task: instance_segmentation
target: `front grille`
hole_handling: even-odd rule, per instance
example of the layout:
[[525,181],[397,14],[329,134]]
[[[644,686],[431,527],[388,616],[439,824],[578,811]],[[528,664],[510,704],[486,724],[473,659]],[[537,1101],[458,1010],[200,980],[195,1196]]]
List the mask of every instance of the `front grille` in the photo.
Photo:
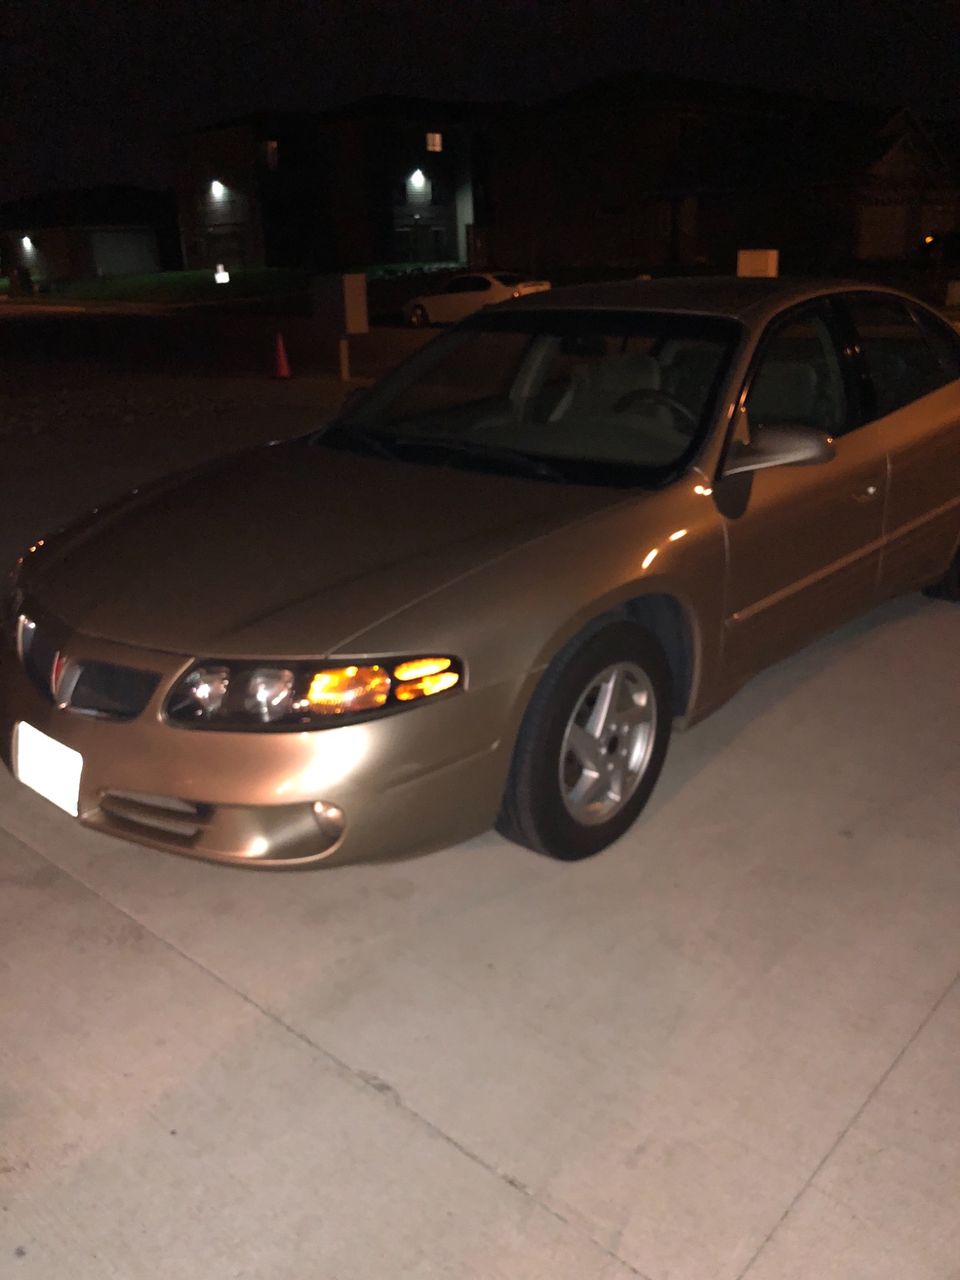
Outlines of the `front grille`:
[[188,844],[192,843],[213,815],[213,806],[169,797],[130,792],[108,791],[100,797],[100,810],[119,828],[161,837],[165,840]]
[[79,664],[79,674],[70,694],[68,704],[71,709],[123,720],[133,719],[144,710],[157,687],[160,677],[153,672],[95,661],[84,661]]
[[144,711],[160,681],[160,675],[151,671],[93,660],[67,660],[56,699],[54,693],[54,667],[61,655],[55,639],[47,629],[25,619],[20,628],[20,646],[24,667],[31,681],[46,699],[52,702],[57,701],[71,710],[117,720],[132,720]]
[[46,631],[40,631],[33,622],[24,618],[20,628],[20,643],[23,663],[28,676],[41,693],[49,700],[53,700],[51,684],[53,665],[58,652],[57,646]]

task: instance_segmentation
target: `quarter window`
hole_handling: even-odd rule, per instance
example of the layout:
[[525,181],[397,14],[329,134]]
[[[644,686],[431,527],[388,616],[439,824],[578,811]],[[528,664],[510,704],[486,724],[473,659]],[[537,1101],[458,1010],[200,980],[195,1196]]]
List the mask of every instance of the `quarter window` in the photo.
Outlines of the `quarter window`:
[[953,358],[954,370],[950,370],[950,355],[947,350],[939,354],[929,337],[914,319],[907,307],[894,298],[854,298],[847,304],[859,336],[859,342],[873,388],[875,413],[878,418],[889,414],[933,391],[957,377],[955,354]]
[[807,311],[777,323],[764,343],[746,401],[747,414],[751,432],[773,425],[799,425],[811,427],[830,435],[841,435],[848,426],[847,404],[837,350],[826,318],[818,311]]

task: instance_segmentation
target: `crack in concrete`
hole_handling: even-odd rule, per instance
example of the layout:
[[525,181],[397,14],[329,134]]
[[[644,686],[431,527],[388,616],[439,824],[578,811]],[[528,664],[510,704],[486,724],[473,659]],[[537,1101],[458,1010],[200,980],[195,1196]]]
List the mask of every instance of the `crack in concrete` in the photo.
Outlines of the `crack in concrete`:
[[770,1243],[837,1150],[849,1132],[859,1120],[890,1076],[954,989],[960,984],[960,973],[956,973],[893,1059],[868,1092],[863,1101],[840,1132],[758,1247],[745,1266],[734,1280],[745,1280]]
[[519,1194],[567,1228],[585,1238],[609,1260],[624,1268],[636,1280],[652,1280],[649,1276],[606,1246],[589,1231],[572,1222],[546,1201],[541,1199],[522,1180],[490,1163],[406,1102],[395,1087],[375,1073],[353,1066],[244,992],[221,975],[140,920],[130,911],[116,903],[74,871],[65,868],[48,855],[28,845],[1,826],[0,831],[26,851],[40,858],[137,926],[144,933],[194,967],[325,1060],[342,1077],[385,1098],[433,1136],[453,1148],[462,1156]]

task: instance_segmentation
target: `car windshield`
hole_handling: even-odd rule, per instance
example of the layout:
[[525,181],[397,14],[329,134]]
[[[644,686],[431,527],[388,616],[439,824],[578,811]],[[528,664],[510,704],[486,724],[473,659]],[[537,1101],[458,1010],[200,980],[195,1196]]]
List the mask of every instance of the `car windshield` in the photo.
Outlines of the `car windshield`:
[[657,485],[686,468],[710,426],[718,391],[740,333],[737,322],[713,317],[658,312],[546,310],[482,313],[438,338],[353,403],[319,438],[323,444],[375,453],[414,462],[507,471],[547,480],[625,486]]

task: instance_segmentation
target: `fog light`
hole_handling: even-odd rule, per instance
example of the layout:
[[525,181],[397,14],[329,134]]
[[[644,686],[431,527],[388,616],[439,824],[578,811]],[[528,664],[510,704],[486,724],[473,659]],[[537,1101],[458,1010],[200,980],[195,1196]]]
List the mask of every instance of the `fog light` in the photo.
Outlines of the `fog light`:
[[339,841],[343,835],[345,824],[343,812],[338,806],[321,801],[316,801],[313,806],[314,815],[321,834],[325,841],[328,848]]

